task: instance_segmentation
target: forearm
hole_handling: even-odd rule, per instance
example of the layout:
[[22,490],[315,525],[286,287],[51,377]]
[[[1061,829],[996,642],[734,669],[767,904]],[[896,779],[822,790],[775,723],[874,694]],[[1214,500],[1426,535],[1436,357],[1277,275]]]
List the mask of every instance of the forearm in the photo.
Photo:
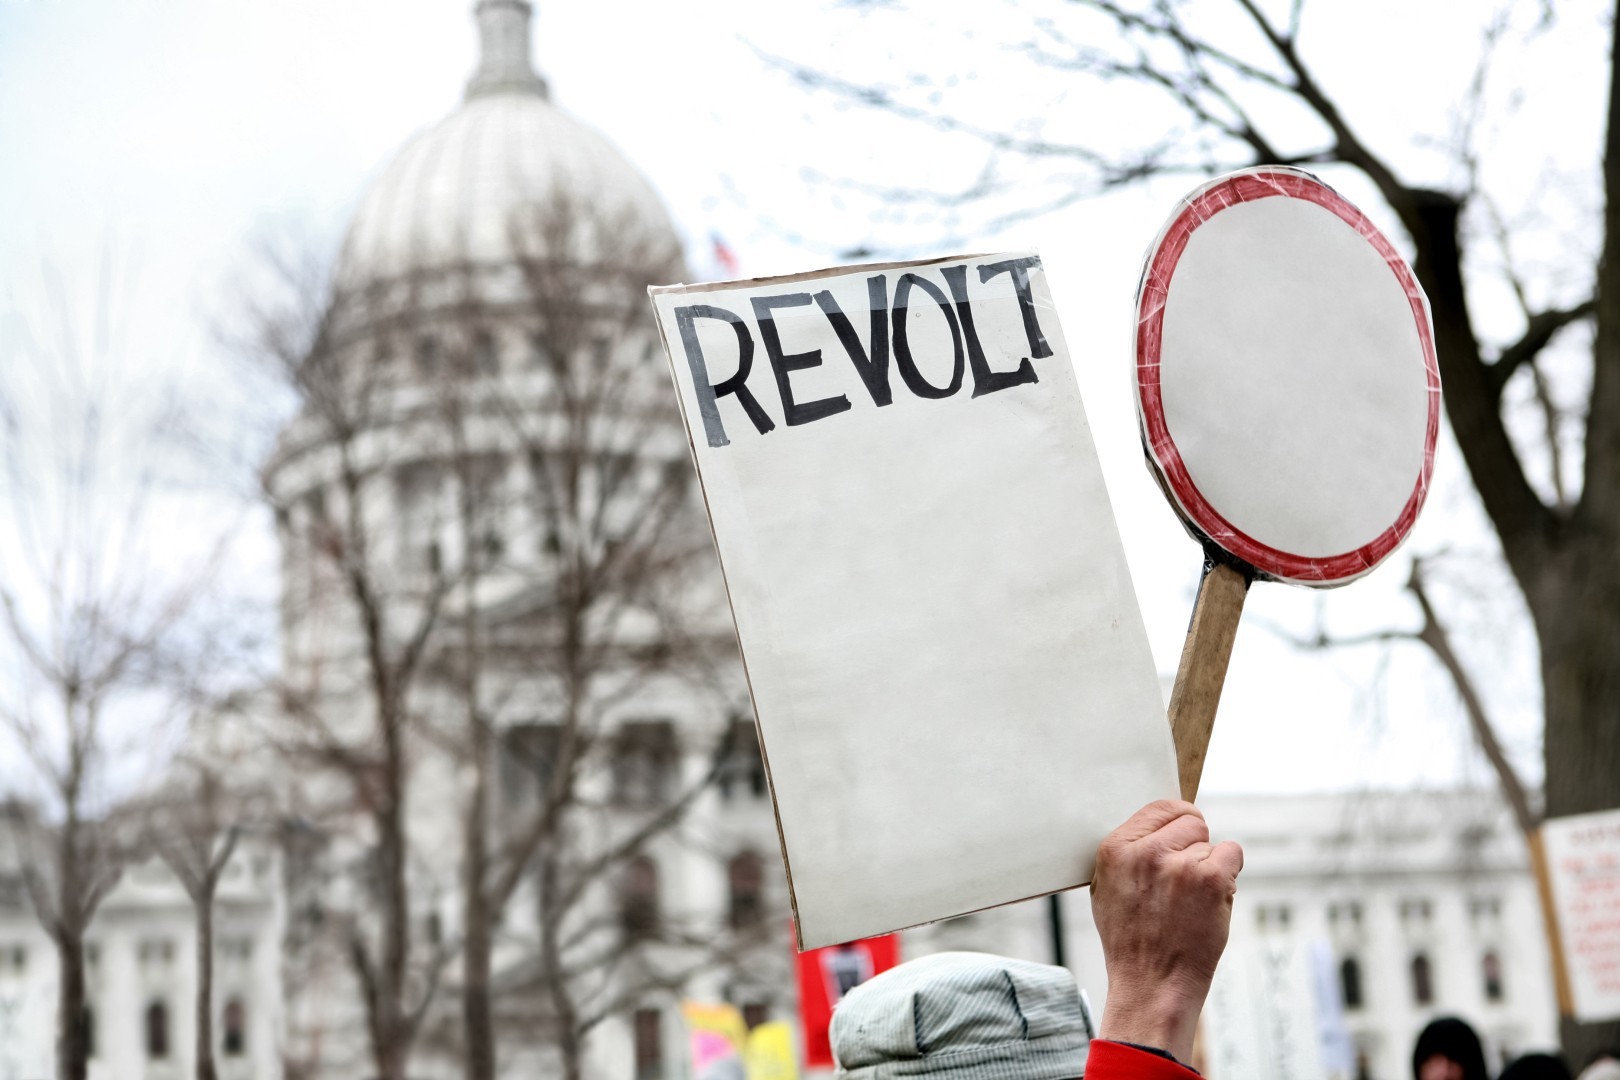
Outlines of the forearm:
[[1145,983],[1113,978],[1112,974],[1099,1031],[1100,1038],[1164,1050],[1181,1063],[1190,1062],[1200,1013],[1209,986],[1190,986],[1174,979]]
[[1211,844],[1202,814],[1190,803],[1168,800],[1148,804],[1100,844],[1092,885],[1092,910],[1103,948],[1109,984],[1100,1032],[1101,1038],[1161,1049],[1182,1062],[1190,1061],[1199,1017],[1228,935],[1232,900],[1242,863],[1242,850],[1234,843]]

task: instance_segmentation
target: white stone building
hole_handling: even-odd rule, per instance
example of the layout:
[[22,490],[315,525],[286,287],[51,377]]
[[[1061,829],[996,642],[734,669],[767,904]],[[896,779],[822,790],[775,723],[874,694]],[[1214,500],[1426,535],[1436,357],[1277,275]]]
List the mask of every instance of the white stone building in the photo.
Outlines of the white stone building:
[[1460,1016],[1479,1032],[1494,1070],[1522,1052],[1557,1049],[1557,1018],[1547,942],[1525,844],[1497,793],[1452,791],[1209,798],[1204,806],[1218,837],[1238,839],[1246,850],[1229,947],[1204,1021],[1204,1058],[1213,1079],[1338,1075],[1376,1080],[1398,1080],[1411,1074],[1410,1054],[1422,1025],[1439,1016]]
[[[196,924],[191,903],[169,870],[156,858],[129,868],[99,909],[86,942],[91,1080],[186,1080],[195,1075]],[[221,880],[215,906],[215,1049],[219,1080],[271,1080],[281,1076],[281,971],[282,911],[279,861],[274,846],[250,839],[241,845]],[[30,910],[21,877],[14,865],[0,867],[0,1080],[36,1080],[54,1075],[57,985],[56,950]]]

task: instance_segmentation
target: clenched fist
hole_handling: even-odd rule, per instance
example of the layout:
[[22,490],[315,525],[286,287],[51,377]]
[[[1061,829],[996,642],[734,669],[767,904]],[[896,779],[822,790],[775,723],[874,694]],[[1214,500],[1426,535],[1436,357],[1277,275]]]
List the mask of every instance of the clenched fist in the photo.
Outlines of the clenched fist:
[[1198,1018],[1228,936],[1236,880],[1244,862],[1240,846],[1230,841],[1213,846],[1202,813],[1189,802],[1162,800],[1146,805],[1100,843],[1091,887],[1093,916],[1101,939],[1108,976],[1108,990],[1099,1036],[1166,1050],[1182,1062],[1189,1062]]

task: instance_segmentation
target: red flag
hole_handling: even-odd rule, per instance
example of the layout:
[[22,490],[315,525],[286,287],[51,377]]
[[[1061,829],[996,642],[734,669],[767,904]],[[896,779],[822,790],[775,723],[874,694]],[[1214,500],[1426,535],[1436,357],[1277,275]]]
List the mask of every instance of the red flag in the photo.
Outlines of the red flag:
[[738,274],[740,265],[735,253],[717,232],[711,232],[711,239],[714,258],[727,277],[735,278]]
[[897,965],[899,952],[899,934],[891,934],[802,952],[797,954],[797,980],[806,1068],[831,1068],[834,1064],[828,1031],[833,1009],[844,994],[861,982]]

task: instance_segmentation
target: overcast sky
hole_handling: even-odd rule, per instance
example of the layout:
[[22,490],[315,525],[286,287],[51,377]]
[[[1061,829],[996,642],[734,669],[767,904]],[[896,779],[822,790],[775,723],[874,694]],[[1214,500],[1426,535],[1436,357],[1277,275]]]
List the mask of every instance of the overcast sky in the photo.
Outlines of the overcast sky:
[[[926,83],[984,122],[1067,125],[1124,143],[1163,118],[1036,71],[996,40],[1016,12],[998,0],[918,3],[927,20],[892,3],[867,16],[834,4],[712,0],[541,0],[534,52],[558,106],[603,131],[655,182],[689,242],[694,277],[715,275],[707,237],[722,234],[750,276],[825,266],[849,249],[902,247],[918,254],[1033,246],[1043,252],[1112,494],[1159,670],[1174,672],[1201,560],[1143,467],[1129,385],[1132,302],[1141,256],[1190,179],[1081,202],[1060,214],[981,236],[971,214],[958,219],[879,207],[837,179],[908,188],[968,183],[983,165],[983,151],[797,88],[759,53],[826,65],[856,80]],[[129,290],[127,353],[142,370],[181,370],[201,383],[229,377],[208,327],[230,319],[229,281],[240,273],[255,237],[299,234],[332,251],[356,200],[406,138],[456,108],[476,51],[470,0],[0,0],[0,305],[38,314],[44,260],[56,267],[80,304],[95,292],[98,253],[111,249]],[[1345,630],[1412,624],[1399,558],[1366,580],[1326,598],[1273,584],[1253,590],[1208,763],[1205,791],[1256,791],[1486,781],[1448,687],[1417,647],[1309,657],[1283,644],[1264,623],[1308,627],[1319,601]],[[1529,3],[1511,24],[1490,90],[1482,170],[1510,217],[1538,219],[1523,258],[1567,267],[1551,287],[1576,284],[1589,256],[1607,41],[1594,3],[1559,5],[1560,23],[1524,49],[1518,42],[1540,7]],[[1463,5],[1344,0],[1307,9],[1306,50],[1372,142],[1424,182],[1456,188],[1467,180],[1448,148],[1478,53],[1479,27],[1447,21]],[[1478,596],[1456,610],[1497,713],[1520,760],[1536,768],[1534,658],[1506,578],[1480,575]],[[1489,549],[1453,448],[1442,446],[1435,495],[1410,548]],[[1389,216],[1356,179],[1331,175],[1387,229]],[[1480,314],[1486,328],[1511,333],[1511,313],[1495,307]],[[243,557],[267,559],[264,542]]]

